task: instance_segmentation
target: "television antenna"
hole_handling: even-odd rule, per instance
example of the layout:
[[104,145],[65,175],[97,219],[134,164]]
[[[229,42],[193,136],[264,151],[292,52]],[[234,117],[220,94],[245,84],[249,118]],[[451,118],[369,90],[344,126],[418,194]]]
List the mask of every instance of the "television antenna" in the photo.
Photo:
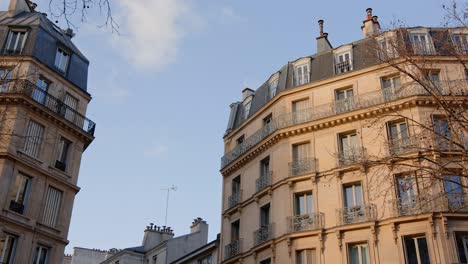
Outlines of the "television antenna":
[[163,190],[167,191],[166,203],[165,218],[165,226],[167,226],[168,209],[169,205],[169,201],[170,191],[175,191],[173,192],[177,191],[177,186],[173,185],[169,188],[164,188],[160,190]]

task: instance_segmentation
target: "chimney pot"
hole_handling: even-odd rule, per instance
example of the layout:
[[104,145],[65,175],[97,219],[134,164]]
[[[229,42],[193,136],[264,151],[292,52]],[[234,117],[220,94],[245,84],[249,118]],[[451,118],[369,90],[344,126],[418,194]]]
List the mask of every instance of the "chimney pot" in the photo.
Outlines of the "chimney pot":
[[367,19],[371,19],[372,17],[372,8],[367,8],[366,11],[367,15]]
[[324,35],[323,28],[324,20],[321,19],[319,20],[318,21],[320,31],[320,35],[318,36],[323,37]]

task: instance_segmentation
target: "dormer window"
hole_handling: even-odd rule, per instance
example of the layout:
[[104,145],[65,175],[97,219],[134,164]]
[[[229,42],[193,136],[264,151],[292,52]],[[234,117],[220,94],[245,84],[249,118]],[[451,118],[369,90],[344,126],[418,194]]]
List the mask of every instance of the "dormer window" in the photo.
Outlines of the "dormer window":
[[2,53],[5,54],[21,54],[22,51],[26,40],[27,32],[28,31],[22,30],[10,30],[8,34],[7,40],[6,42]]
[[269,99],[273,98],[276,94],[277,93],[278,81],[279,80],[278,76],[275,76],[270,80],[269,85],[269,91],[268,96],[269,94]]
[[414,52],[414,53],[419,54],[423,54],[427,55],[434,54],[434,50],[428,33],[421,33],[417,32],[419,33],[411,33],[410,35]]
[[251,98],[248,98],[244,101],[243,106],[243,116],[244,120],[247,119],[250,113],[251,103]]
[[344,51],[346,52],[337,53],[335,56],[335,71],[338,75],[339,74],[351,71],[353,68],[352,62],[352,58],[351,51]]
[[305,84],[309,82],[309,73],[310,75],[309,67],[309,63],[304,63],[306,64],[301,64],[294,67],[294,82],[295,86],[297,86]]
[[468,54],[468,34],[453,34],[452,36],[452,40],[454,45],[457,52],[463,54]]
[[56,53],[55,62],[54,64],[57,69],[64,73],[65,73],[67,69],[70,56],[70,54],[62,49],[60,48],[58,48]]

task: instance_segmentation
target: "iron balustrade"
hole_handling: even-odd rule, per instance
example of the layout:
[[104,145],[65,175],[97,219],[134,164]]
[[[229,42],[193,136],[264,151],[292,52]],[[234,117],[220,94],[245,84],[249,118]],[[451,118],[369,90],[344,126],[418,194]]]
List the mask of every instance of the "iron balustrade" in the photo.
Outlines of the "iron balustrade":
[[345,61],[336,63],[335,66],[335,71],[338,75],[339,74],[351,71],[352,69],[352,60],[347,60]]
[[20,94],[32,98],[36,102],[59,116],[90,135],[93,136],[95,131],[96,124],[92,121],[81,114],[71,107],[67,105],[62,101],[51,95],[28,80],[13,80],[0,86],[0,96],[3,94]]
[[335,104],[336,114],[352,111],[357,108],[358,104],[358,101],[359,97],[355,97],[353,96],[344,99],[338,100],[335,101]]
[[432,197],[428,195],[416,195],[412,197],[402,198],[397,198],[391,201],[392,206],[393,210],[394,216],[403,216],[414,215],[431,212],[435,211],[434,202]]
[[338,222],[337,220],[338,225],[352,224],[357,223],[371,221],[376,220],[377,213],[376,210],[376,206],[373,204],[368,204],[366,205],[360,205],[352,207],[346,207],[337,209],[337,214]]
[[3,48],[5,49],[0,49],[0,54],[5,55],[22,55],[23,51],[22,49],[9,49]]
[[24,204],[17,202],[13,200],[10,201],[9,210],[10,210],[19,214],[23,214],[24,210]]
[[272,171],[268,171],[268,172],[262,174],[256,181],[256,190],[257,192],[262,190],[271,185],[272,183]]
[[310,173],[314,173],[316,171],[316,167],[315,160],[314,158],[304,158],[306,159],[296,160],[289,163],[289,176],[299,176]]
[[395,155],[399,155],[410,152],[418,151],[420,146],[419,141],[420,143],[420,141],[419,137],[415,136],[410,136],[408,137],[404,137],[400,138],[392,139],[388,141],[389,154],[392,156]]
[[231,208],[235,207],[237,205],[241,202],[242,194],[242,190],[239,191],[234,193],[230,196],[229,195],[228,202],[228,207]]
[[322,213],[310,213],[308,214],[298,215],[290,217],[287,218],[288,228],[289,232],[291,233],[296,232],[307,231],[319,229],[324,227],[324,214]]
[[233,257],[240,254],[241,252],[241,239],[239,239],[237,240],[231,241],[231,243],[225,246],[225,260]]
[[254,239],[254,246],[260,245],[261,244],[272,239],[273,237],[274,224],[269,224],[259,228],[258,230],[254,231],[254,235],[253,233]]
[[357,147],[352,147],[344,151],[339,151],[337,155],[337,165],[338,167],[347,166],[355,164],[362,162],[366,160],[366,152],[365,148],[355,146]]
[[[242,143],[238,145],[224,155],[221,160],[221,168],[225,167],[240,156],[245,153],[277,130],[333,116],[339,113],[345,112],[337,112],[336,102],[331,102],[325,104],[319,105],[303,110],[289,113],[273,118],[271,122],[267,125],[262,127],[253,134],[245,139]],[[386,103],[408,97],[421,95],[425,96],[429,95],[428,91],[418,84],[414,83],[410,83],[396,87],[391,87],[359,95],[353,96],[353,106],[346,111],[354,111]],[[466,80],[452,80],[450,81],[440,81],[436,91],[439,95],[448,95],[459,96],[468,95],[468,84]]]

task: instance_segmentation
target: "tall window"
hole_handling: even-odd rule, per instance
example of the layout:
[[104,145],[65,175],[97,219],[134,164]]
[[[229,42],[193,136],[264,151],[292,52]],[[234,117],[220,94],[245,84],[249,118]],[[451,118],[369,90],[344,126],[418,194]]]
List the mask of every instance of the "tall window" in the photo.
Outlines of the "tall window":
[[158,256],[157,255],[153,255],[155,256],[152,256],[152,264],[157,264],[157,260]]
[[270,204],[266,204],[260,208],[260,226],[261,228],[265,228],[269,226],[270,222]]
[[310,111],[306,110],[309,108],[309,100],[307,99],[302,99],[304,100],[300,100],[292,102],[292,104],[293,120],[294,124],[299,124],[305,122],[309,120]]
[[245,135],[241,135],[240,137],[236,139],[237,146],[238,145],[239,145],[243,143],[245,139]]
[[234,242],[239,240],[240,238],[240,220],[238,220],[236,221],[231,223],[231,242]]
[[432,45],[427,34],[421,33],[423,34],[411,34],[411,38],[414,52],[417,54],[432,54],[433,52]]
[[303,249],[305,250],[300,250],[296,251],[296,264],[315,264],[316,262],[316,253],[315,249]]
[[49,248],[42,246],[38,246],[36,249],[35,255],[34,259],[33,264],[47,264],[48,262],[48,258]]
[[2,234],[4,235],[0,237],[0,263],[5,264],[12,264],[14,259],[16,249],[17,237],[13,235],[7,234]]
[[447,196],[448,200],[449,206],[452,210],[456,210],[460,208],[464,207],[465,204],[463,192],[462,181],[461,177],[457,175],[445,175],[447,176],[443,176],[443,180],[444,190]]
[[414,205],[417,192],[417,186],[416,179],[414,173],[410,173],[408,174],[401,174],[396,176],[397,193],[399,200],[400,214],[410,213],[407,211],[410,210]]
[[43,126],[38,123],[34,121],[30,120],[27,127],[25,138],[25,142],[23,151],[27,154],[32,157],[38,158],[39,156],[40,148],[42,143],[44,131],[44,126]]
[[22,214],[23,214],[26,203],[27,200],[29,195],[31,182],[31,178],[22,174],[18,174],[15,181],[14,192],[13,192],[11,197],[9,209],[17,213]]
[[385,101],[389,101],[394,99],[395,98],[395,94],[400,90],[401,86],[400,76],[391,76],[393,77],[388,77],[382,78],[382,90]]
[[436,137],[436,142],[438,147],[444,149],[448,148],[451,144],[451,138],[452,138],[451,134],[451,130],[447,119],[443,117],[440,117],[434,116],[433,121],[434,130]]
[[59,141],[57,156],[55,167],[56,168],[60,170],[64,171],[66,170],[70,154],[72,142],[68,140],[62,137],[61,137]]
[[407,264],[429,264],[430,260],[428,248],[426,238],[425,236],[418,236],[416,237],[406,237],[404,238],[404,242],[406,261]]
[[352,86],[351,88],[349,88],[337,90],[335,94],[336,98],[336,109],[337,113],[340,113],[353,110],[355,107],[354,94]]
[[8,90],[9,84],[12,77],[12,70],[10,69],[4,68],[0,68],[0,92],[7,92]]
[[354,130],[353,132],[340,134],[339,137],[339,144],[340,160],[344,166],[345,165],[354,162],[359,156],[357,134]]
[[310,153],[309,155],[310,149],[310,143],[306,142],[308,143],[295,144],[292,148],[292,156],[293,162],[298,162],[303,161],[310,158]]
[[68,93],[66,93],[64,100],[64,104],[68,106],[65,110],[64,116],[65,118],[66,119],[72,122],[75,120],[77,107],[78,105],[78,99],[74,97]]
[[269,174],[270,168],[270,158],[269,156],[260,161],[260,176],[267,176]]
[[203,259],[198,260],[198,264],[212,264],[212,255],[209,255],[202,258]]
[[359,244],[350,244],[348,247],[348,263],[351,264],[368,264],[370,263],[368,246],[367,243],[361,243]]
[[269,114],[268,116],[263,119],[263,124],[264,126],[268,126],[272,123],[273,119],[272,118],[272,114]]
[[455,233],[456,239],[457,249],[458,255],[458,259],[460,263],[468,263],[468,235],[465,233],[461,233],[457,232]]
[[232,194],[236,194],[240,193],[241,187],[241,179],[240,175],[236,177],[232,180]]
[[56,53],[55,62],[54,64],[57,69],[64,73],[66,72],[68,65],[70,57],[70,55],[66,52],[60,48],[58,48]]
[[349,51],[345,51],[347,52],[340,53],[335,55],[335,72],[338,74],[347,72],[352,70],[353,68],[351,57],[351,52]]
[[360,207],[364,204],[363,201],[363,196],[361,183],[355,183],[353,184],[344,186],[344,204],[346,208],[351,209]]
[[468,53],[468,34],[453,34],[452,37],[453,42],[457,52],[464,54]]
[[44,79],[41,76],[36,82],[36,86],[33,93],[33,99],[38,102],[42,104],[44,104],[49,86],[49,82]]
[[408,138],[409,137],[409,133],[407,124],[405,120],[401,121],[392,122],[388,123],[388,135],[391,141],[392,140],[403,140]]
[[297,86],[305,84],[309,82],[309,64],[307,63],[300,65],[294,67],[294,82],[295,86]]
[[25,31],[16,31],[10,30],[8,34],[7,41],[6,41],[3,53],[6,54],[21,54],[22,51],[26,40],[27,32]]
[[276,78],[275,78],[271,81],[269,83],[269,97],[270,99],[274,97],[276,95],[277,91],[277,90],[279,79],[277,76]]
[[55,227],[57,223],[61,204],[62,196],[62,191],[52,187],[49,187],[47,193],[45,205],[43,214],[42,219],[42,223],[51,227]]
[[304,193],[301,193],[295,194],[295,201],[294,206],[295,214],[298,215],[302,215],[309,214],[313,213],[313,199],[312,192],[308,192]]

